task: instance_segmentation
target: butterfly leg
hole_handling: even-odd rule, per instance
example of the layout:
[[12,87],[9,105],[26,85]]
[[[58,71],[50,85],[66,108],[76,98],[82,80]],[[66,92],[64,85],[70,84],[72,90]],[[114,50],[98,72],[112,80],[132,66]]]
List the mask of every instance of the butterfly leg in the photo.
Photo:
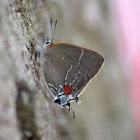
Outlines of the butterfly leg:
[[74,119],[75,118],[75,114],[71,106],[70,107],[70,103],[69,103],[65,106],[69,109],[68,112],[66,114],[70,112],[71,109]]

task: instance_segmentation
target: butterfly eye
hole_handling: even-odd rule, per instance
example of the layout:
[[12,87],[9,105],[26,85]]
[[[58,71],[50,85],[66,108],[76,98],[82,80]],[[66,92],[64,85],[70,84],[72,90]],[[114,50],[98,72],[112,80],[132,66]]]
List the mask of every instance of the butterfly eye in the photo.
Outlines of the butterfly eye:
[[51,40],[50,42],[49,40],[44,43],[48,45],[51,44]]

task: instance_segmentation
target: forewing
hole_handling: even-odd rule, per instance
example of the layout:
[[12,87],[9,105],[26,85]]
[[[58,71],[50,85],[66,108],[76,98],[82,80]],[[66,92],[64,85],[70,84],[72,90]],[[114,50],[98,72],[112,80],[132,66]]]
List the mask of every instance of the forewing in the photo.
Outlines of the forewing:
[[46,72],[45,68],[44,70],[45,72],[44,73],[46,77],[48,83],[53,83],[59,90],[59,86],[62,85],[63,87],[65,83],[66,84],[70,86],[72,85],[74,90],[73,90],[72,94],[73,98],[75,98],[85,86],[91,78],[93,78],[97,73],[101,67],[103,63],[104,60],[102,56],[95,52],[90,50],[73,45],[64,43],[57,43],[53,45],[55,46],[49,48],[49,56],[50,60],[49,62],[52,68],[51,72]]

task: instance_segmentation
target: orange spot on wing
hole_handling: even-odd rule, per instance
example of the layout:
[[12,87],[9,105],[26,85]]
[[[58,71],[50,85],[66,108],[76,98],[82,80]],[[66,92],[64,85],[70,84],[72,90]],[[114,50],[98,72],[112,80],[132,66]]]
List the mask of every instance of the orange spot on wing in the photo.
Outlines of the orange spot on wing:
[[52,44],[48,46],[50,47],[50,48],[55,46],[57,44]]
[[74,88],[70,88],[68,85],[64,85],[65,94],[70,95],[73,89]]
[[62,42],[59,42],[49,45],[49,48],[56,46],[54,45],[63,44],[68,44],[63,42]]

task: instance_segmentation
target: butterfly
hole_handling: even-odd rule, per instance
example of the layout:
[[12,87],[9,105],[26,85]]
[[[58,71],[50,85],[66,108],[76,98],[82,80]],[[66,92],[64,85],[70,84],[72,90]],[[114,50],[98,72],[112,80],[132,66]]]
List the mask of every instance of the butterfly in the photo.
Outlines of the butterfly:
[[[52,39],[47,38],[47,40],[43,45],[41,48],[40,60],[43,74],[43,76],[48,87],[54,98],[54,103],[56,103],[65,108],[65,107],[69,108],[69,111],[71,109],[70,104],[71,101],[75,101],[78,103],[80,102],[79,97],[80,94],[83,89],[92,78],[97,74],[101,67],[104,61],[104,59],[101,55],[94,51],[81,47],[72,44],[60,42],[54,43],[53,42],[57,20],[56,21]],[[50,20],[51,26],[51,32],[52,30],[52,20]]]

